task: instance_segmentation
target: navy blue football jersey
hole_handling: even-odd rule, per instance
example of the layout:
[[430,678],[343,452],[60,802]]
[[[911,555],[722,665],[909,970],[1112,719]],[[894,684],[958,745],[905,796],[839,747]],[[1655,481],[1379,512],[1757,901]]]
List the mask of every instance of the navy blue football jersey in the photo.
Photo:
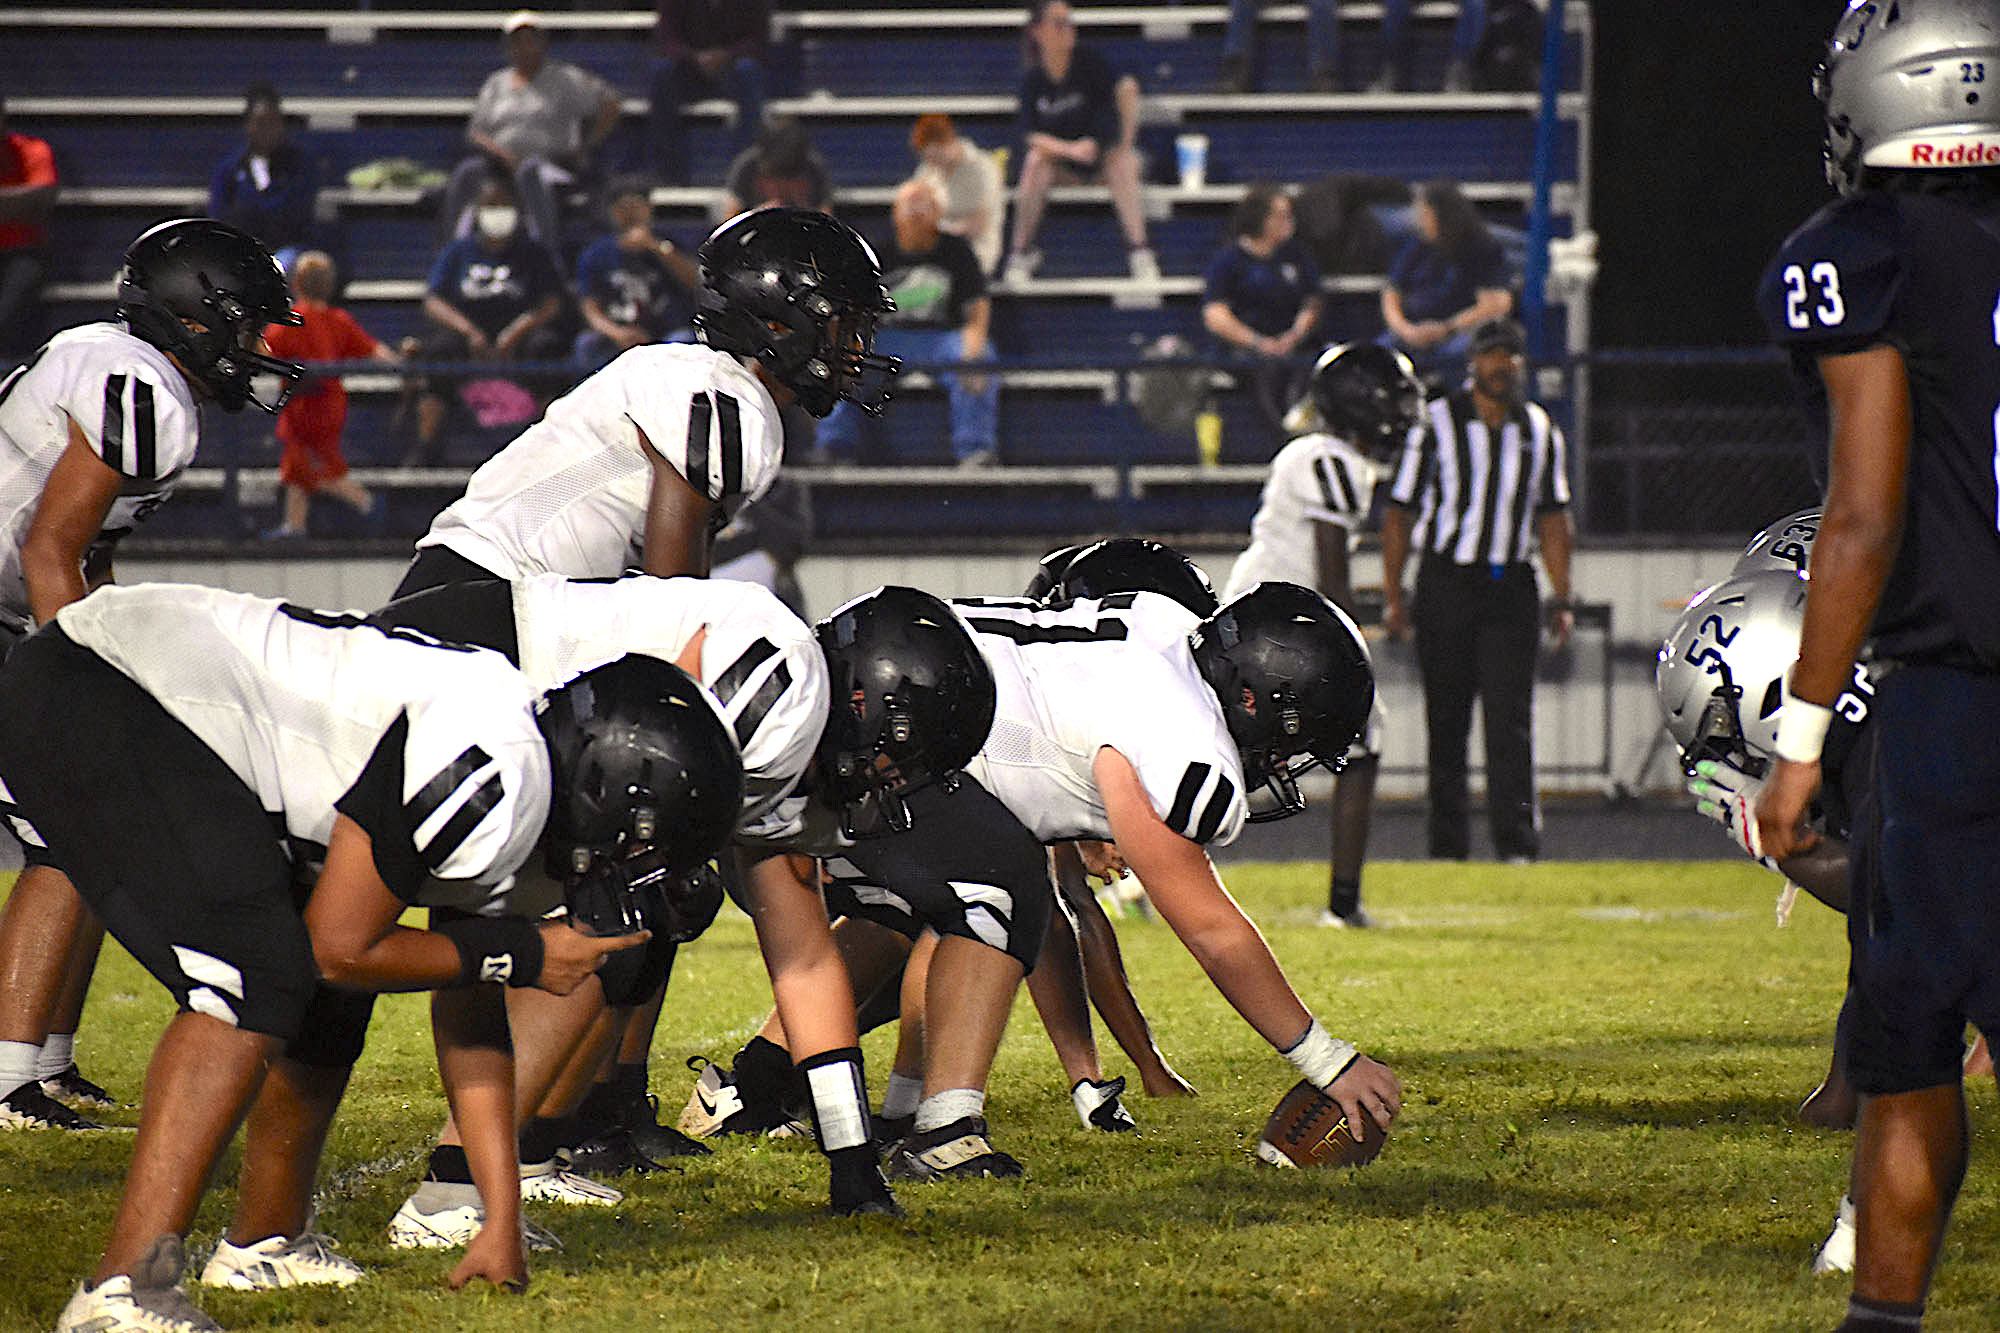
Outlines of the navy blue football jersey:
[[1870,191],[1829,203],[1786,240],[1759,283],[1759,309],[1774,339],[1791,353],[1824,438],[1827,412],[1816,359],[1887,343],[1900,349],[1909,371],[1914,419],[1903,542],[1872,627],[1877,656],[1892,660],[1970,662],[2000,670],[2000,495],[1995,471],[2000,468],[2000,195],[1966,193],[1914,194]]

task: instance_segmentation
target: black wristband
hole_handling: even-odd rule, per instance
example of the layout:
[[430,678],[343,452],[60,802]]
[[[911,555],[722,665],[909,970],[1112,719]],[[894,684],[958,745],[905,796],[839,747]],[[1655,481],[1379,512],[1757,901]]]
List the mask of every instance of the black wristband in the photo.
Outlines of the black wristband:
[[433,921],[431,929],[451,940],[460,955],[460,971],[452,985],[461,986],[484,982],[500,982],[515,988],[534,986],[543,966],[543,944],[537,924],[517,917],[488,918],[464,915],[441,923]]

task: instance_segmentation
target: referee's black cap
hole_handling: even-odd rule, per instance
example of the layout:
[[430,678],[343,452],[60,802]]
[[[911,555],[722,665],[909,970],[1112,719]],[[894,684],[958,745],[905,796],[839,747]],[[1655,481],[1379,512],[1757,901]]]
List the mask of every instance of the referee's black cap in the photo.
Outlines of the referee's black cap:
[[1526,337],[1524,327],[1514,319],[1502,317],[1486,321],[1474,330],[1471,341],[1471,353],[1476,356],[1488,351],[1503,349],[1512,353],[1524,355],[1526,350]]

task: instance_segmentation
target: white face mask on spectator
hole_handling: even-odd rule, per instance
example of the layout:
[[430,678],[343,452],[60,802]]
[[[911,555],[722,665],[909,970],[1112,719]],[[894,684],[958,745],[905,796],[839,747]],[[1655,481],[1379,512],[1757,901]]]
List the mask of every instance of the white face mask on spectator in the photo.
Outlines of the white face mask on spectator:
[[510,238],[518,227],[518,209],[510,205],[483,205],[475,208],[475,227],[482,236],[496,240]]

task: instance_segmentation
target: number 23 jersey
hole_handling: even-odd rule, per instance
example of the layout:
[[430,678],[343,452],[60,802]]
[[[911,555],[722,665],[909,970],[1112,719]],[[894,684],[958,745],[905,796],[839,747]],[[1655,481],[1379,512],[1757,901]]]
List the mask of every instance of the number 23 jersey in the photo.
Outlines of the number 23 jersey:
[[1822,439],[1828,412],[1817,360],[1887,344],[1899,351],[1908,370],[1913,428],[1908,471],[1908,508],[1901,546],[1872,628],[1878,657],[1968,661],[2000,670],[2000,497],[1996,492],[1996,467],[2000,467],[2000,211],[2000,194],[1865,192],[1829,203],[1786,239],[1759,284],[1759,310],[1773,338],[1790,353]]
[[996,714],[988,740],[966,769],[1045,844],[1081,838],[1109,841],[1113,836],[1092,769],[1098,750],[1109,745],[1131,763],[1159,817],[1176,832],[1200,844],[1226,844],[1238,835],[1248,814],[1240,758],[1227,732],[1220,705],[1196,669],[1187,642],[1199,619],[1168,597],[1143,592],[1124,593],[1047,610],[1022,602],[967,600],[954,602],[996,675]]

